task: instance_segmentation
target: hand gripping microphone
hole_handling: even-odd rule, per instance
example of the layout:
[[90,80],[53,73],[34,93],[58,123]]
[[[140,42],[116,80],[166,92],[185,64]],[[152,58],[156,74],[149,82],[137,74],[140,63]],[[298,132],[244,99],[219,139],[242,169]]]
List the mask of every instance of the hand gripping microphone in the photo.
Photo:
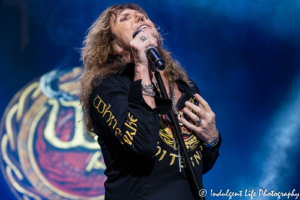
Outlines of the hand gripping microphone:
[[[148,46],[145,51],[145,53],[148,59],[151,60],[151,61],[155,66],[157,68],[160,70],[164,70],[165,68],[165,64],[163,60],[159,54],[157,48],[153,46]],[[143,30],[138,30],[133,33],[133,38],[135,38],[135,37],[138,33],[142,31]]]

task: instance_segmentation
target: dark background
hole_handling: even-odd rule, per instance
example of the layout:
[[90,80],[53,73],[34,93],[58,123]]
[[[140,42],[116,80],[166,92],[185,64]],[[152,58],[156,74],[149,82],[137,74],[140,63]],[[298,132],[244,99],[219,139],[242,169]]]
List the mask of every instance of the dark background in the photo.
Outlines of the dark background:
[[[143,0],[134,2],[141,6],[148,14],[151,20],[159,26],[165,40],[165,46],[182,65],[200,88],[202,95],[216,114],[217,127],[223,138],[219,159],[213,169],[204,176],[204,186],[209,192],[229,189],[232,191],[265,189],[286,192],[296,189],[296,193],[300,191],[299,172],[300,164],[299,160],[300,110],[300,2],[296,0],[190,0],[186,1],[164,0]],[[0,0],[0,61],[1,65],[0,80],[0,113],[3,113],[10,100],[21,88],[34,79],[54,69],[81,66],[79,51],[87,29],[105,8],[115,3],[119,3],[123,1],[68,0],[64,1],[54,0]],[[0,183],[1,199],[15,199],[2,175]],[[250,197],[235,197],[241,199],[249,199]]]

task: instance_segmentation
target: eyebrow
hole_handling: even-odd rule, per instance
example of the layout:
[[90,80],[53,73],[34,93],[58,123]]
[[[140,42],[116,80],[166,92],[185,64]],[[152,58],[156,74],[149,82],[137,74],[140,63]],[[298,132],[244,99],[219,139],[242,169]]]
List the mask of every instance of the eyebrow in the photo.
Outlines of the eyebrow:
[[[118,19],[123,16],[127,16],[131,14],[127,12],[125,13],[123,13],[117,16],[116,19]],[[144,15],[144,13],[137,11],[134,13],[140,13]]]

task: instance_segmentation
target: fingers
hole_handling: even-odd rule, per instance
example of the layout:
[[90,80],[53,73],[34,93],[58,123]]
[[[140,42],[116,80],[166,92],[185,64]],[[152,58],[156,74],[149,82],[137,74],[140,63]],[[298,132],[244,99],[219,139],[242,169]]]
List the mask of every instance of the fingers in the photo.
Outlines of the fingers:
[[131,47],[132,47],[137,50],[143,51],[144,50],[149,46],[151,45],[156,47],[158,46],[157,39],[150,34],[146,32],[141,31],[141,32],[137,34],[135,38],[130,42]]
[[201,139],[206,142],[211,141],[216,137],[217,137],[218,132],[216,128],[215,118],[215,114],[211,109],[207,102],[198,94],[196,94],[195,97],[198,101],[199,102],[199,106],[196,105],[188,101],[185,102],[186,107],[183,110],[186,115],[192,120],[196,122],[199,120],[198,115],[201,119],[201,121],[200,125],[196,125],[187,120],[183,117],[180,119],[183,124],[189,129],[195,132],[199,137]]
[[190,130],[194,131],[202,140],[206,138],[207,138],[207,134],[204,132],[202,127],[200,127],[196,126],[189,122],[183,117],[181,117],[180,121],[181,119],[181,121],[184,125],[184,126]]
[[204,109],[202,109],[194,104],[188,101],[187,102],[186,100],[185,105],[191,109],[192,109],[193,112],[198,115],[201,119],[205,119],[206,117],[206,111],[205,113]]
[[187,128],[193,131],[197,132],[201,132],[201,127],[198,127],[188,121],[183,117],[181,117],[180,121],[181,119],[181,121],[186,127]]
[[195,97],[199,103],[199,107],[201,103],[201,105],[202,105],[204,110],[208,112],[212,112],[212,111],[209,105],[199,94],[195,94]]
[[196,114],[192,113],[189,109],[185,107],[183,110],[185,114],[186,113],[187,116],[195,122],[196,122],[200,119],[199,118]]
[[137,34],[135,38],[130,42],[131,50],[136,65],[139,65],[144,66],[145,70],[148,66],[148,60],[146,56],[145,51],[148,46],[153,46],[157,47],[158,46],[157,39],[152,36],[151,34],[141,31],[141,32]]

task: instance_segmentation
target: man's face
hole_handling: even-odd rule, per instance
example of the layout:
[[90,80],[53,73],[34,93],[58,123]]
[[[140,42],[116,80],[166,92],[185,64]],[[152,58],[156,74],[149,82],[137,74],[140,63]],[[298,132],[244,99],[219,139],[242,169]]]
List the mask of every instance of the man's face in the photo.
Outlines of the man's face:
[[111,22],[111,28],[113,33],[115,34],[117,42],[120,43],[121,46],[126,49],[130,48],[129,44],[133,37],[132,37],[134,32],[140,29],[150,34],[154,37],[158,39],[159,39],[157,30],[151,20],[147,19],[145,15],[142,13],[138,11],[130,9],[126,9],[119,13],[120,14],[116,16],[116,18],[112,17]]

